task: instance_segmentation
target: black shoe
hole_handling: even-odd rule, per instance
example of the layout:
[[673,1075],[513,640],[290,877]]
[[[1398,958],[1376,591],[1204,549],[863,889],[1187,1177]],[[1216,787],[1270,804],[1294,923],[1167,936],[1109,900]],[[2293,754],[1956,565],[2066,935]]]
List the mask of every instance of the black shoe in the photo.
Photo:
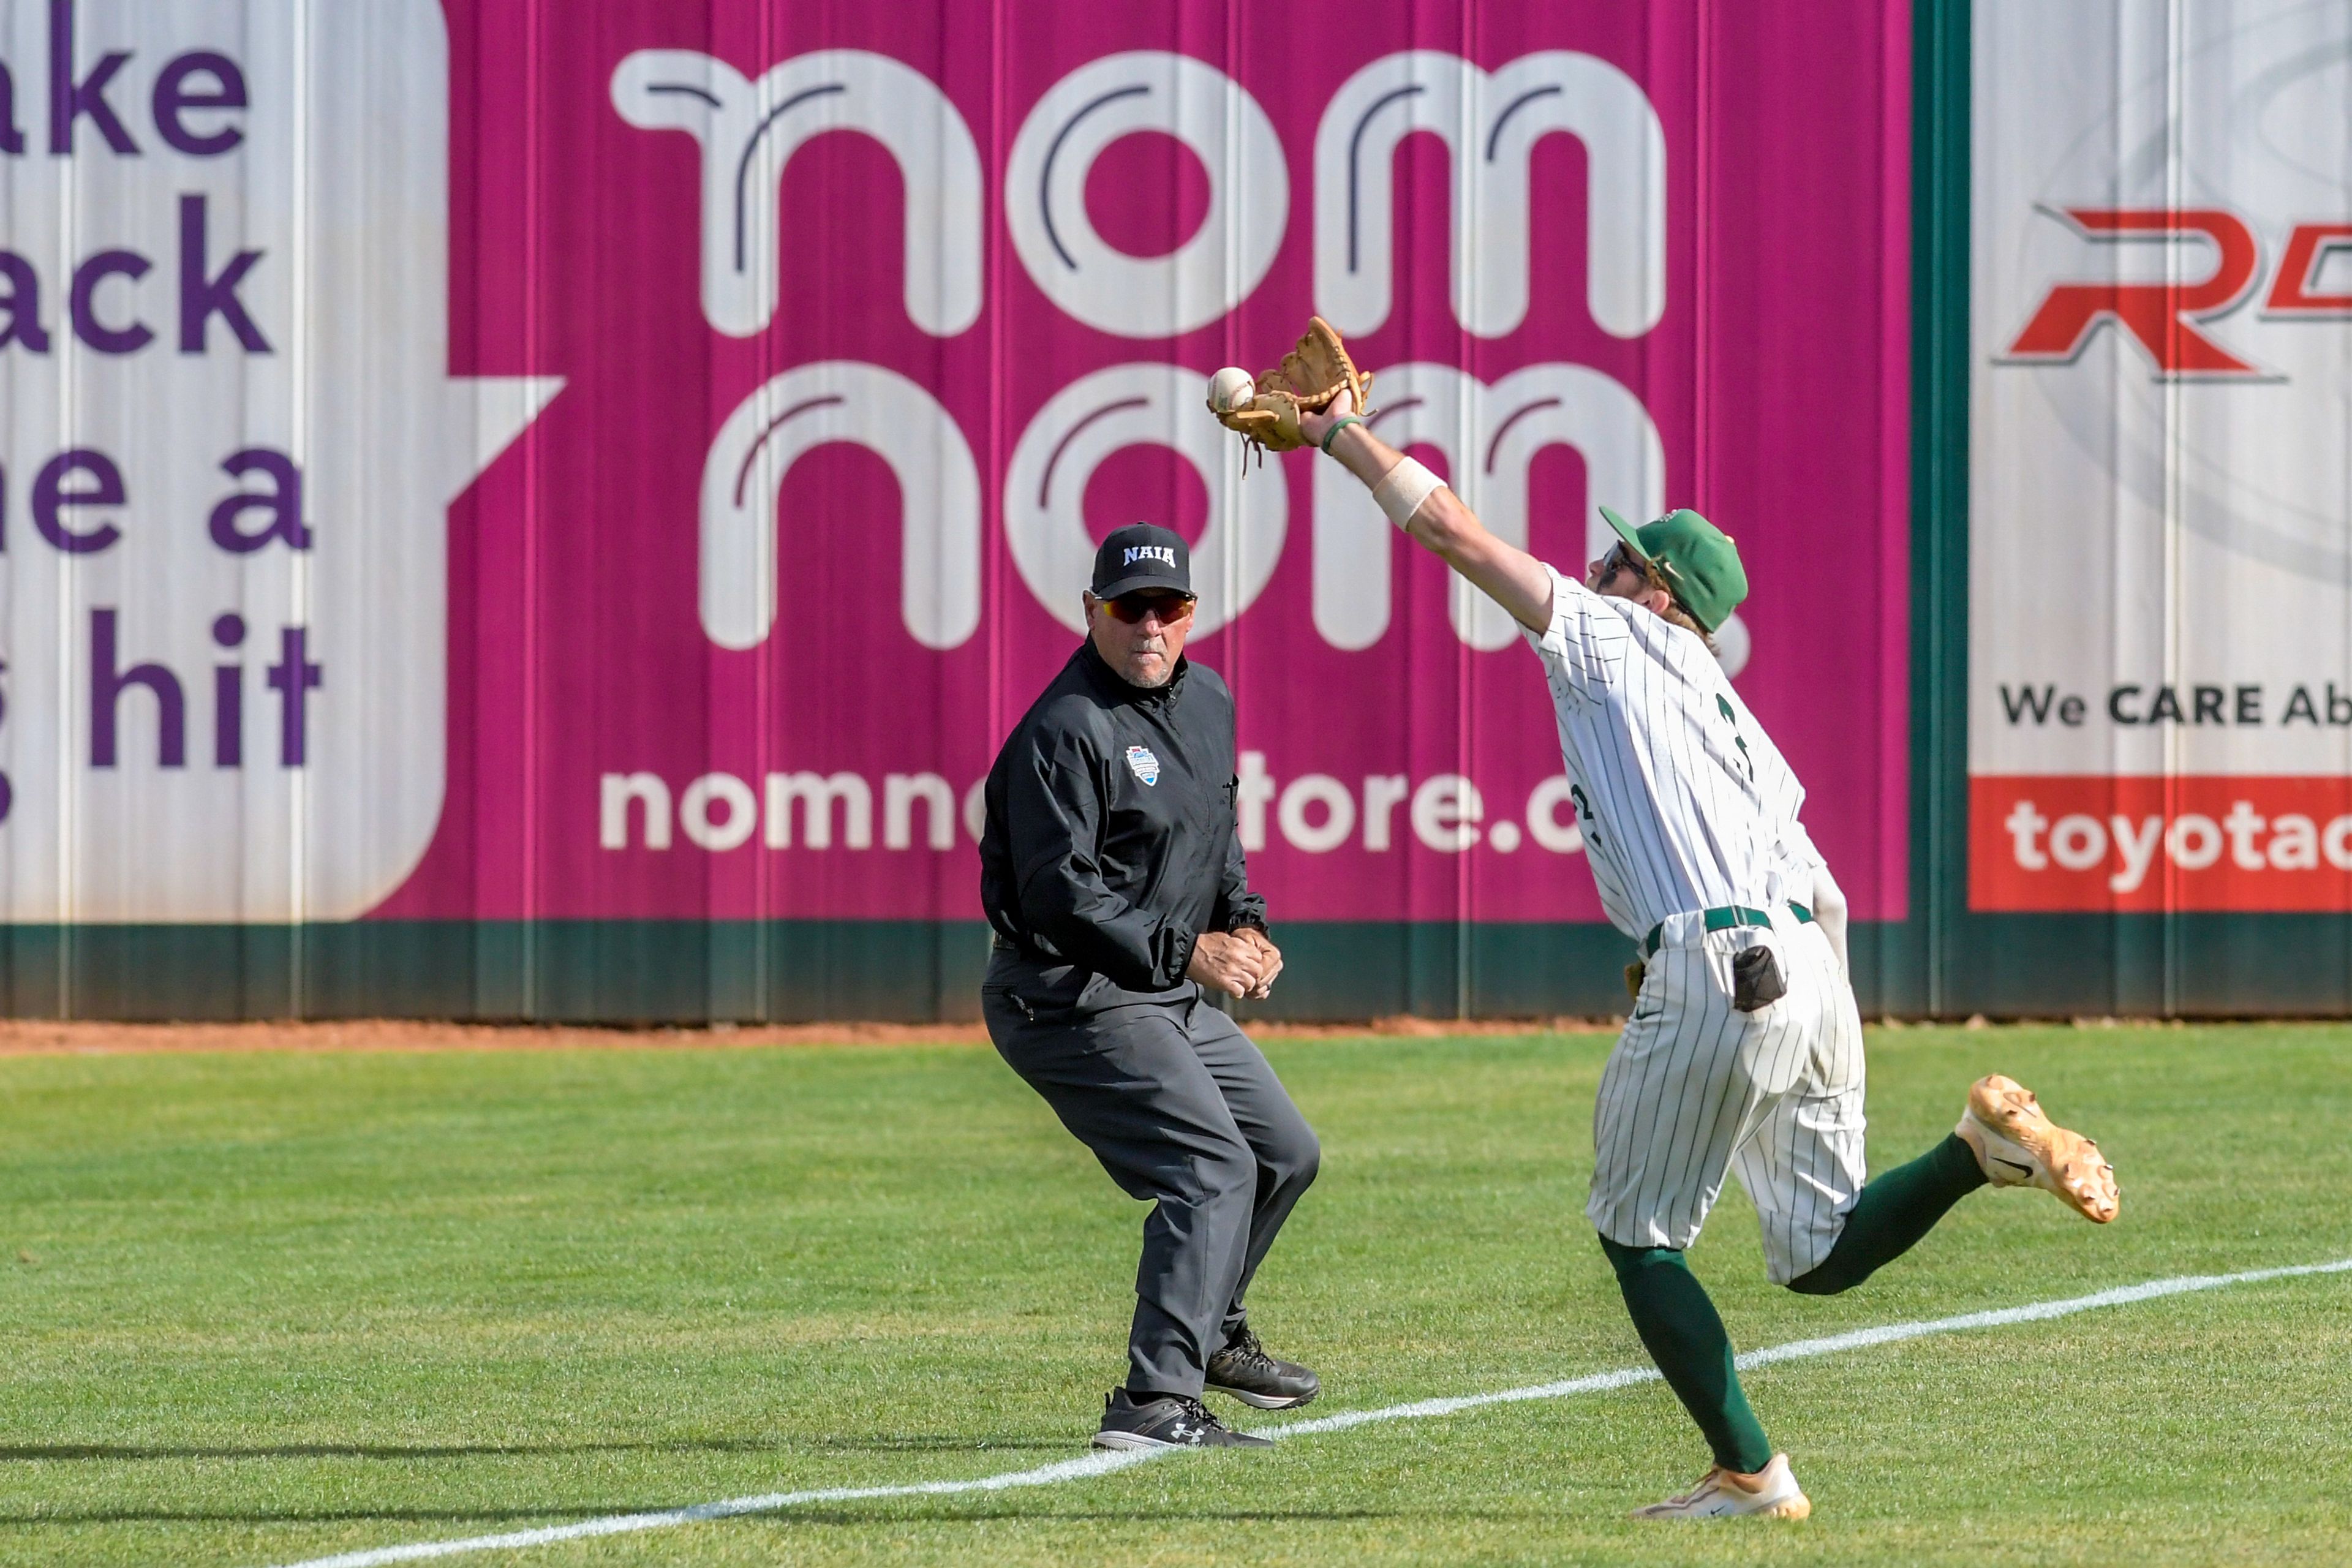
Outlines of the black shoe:
[[1311,1402],[1319,1394],[1319,1380],[1313,1371],[1297,1363],[1269,1356],[1254,1332],[1245,1324],[1225,1347],[1209,1360],[1206,1369],[1206,1386],[1262,1410],[1295,1408]]
[[1139,1400],[1123,1388],[1108,1394],[1101,1428],[1091,1440],[1094,1447],[1107,1449],[1150,1449],[1178,1447],[1271,1447],[1271,1440],[1232,1430],[1209,1413],[1198,1399],[1176,1395],[1150,1395]]

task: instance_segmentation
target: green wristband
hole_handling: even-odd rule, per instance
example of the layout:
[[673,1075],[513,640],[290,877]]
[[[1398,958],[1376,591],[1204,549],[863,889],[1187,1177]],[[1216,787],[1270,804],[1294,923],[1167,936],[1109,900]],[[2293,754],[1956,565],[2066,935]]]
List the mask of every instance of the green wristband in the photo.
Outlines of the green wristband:
[[1342,429],[1351,425],[1362,425],[1366,423],[1361,417],[1352,415],[1340,416],[1332,426],[1319,445],[1321,452],[1325,455],[1329,455],[1332,442]]

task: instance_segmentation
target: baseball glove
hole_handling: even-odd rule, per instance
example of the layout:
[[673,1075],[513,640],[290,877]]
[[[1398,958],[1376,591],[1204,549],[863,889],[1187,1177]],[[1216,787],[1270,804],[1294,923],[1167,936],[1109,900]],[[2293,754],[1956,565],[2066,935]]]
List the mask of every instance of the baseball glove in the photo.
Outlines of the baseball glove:
[[1278,366],[1256,377],[1252,399],[1217,414],[1220,422],[1262,450],[1286,452],[1307,444],[1297,425],[1300,414],[1326,409],[1343,390],[1352,392],[1357,412],[1369,417],[1368,393],[1373,376],[1357,370],[1339,333],[1319,316],[1311,317],[1306,331]]

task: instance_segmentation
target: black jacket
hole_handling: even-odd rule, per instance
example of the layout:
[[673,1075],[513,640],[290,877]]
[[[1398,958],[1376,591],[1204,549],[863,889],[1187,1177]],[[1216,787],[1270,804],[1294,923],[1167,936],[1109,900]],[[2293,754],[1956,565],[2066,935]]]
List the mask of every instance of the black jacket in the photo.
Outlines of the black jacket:
[[1180,658],[1171,681],[1157,689],[1132,687],[1104,661],[1088,639],[1030,709],[1001,749],[985,783],[986,818],[980,846],[982,906],[1001,940],[989,984],[1013,987],[1025,1005],[1089,1012],[1128,1002],[1167,1001],[1198,994],[1184,973],[1199,934],[1265,925],[1264,900],[1250,890],[1237,830],[1234,712],[1231,693],[1216,672]]

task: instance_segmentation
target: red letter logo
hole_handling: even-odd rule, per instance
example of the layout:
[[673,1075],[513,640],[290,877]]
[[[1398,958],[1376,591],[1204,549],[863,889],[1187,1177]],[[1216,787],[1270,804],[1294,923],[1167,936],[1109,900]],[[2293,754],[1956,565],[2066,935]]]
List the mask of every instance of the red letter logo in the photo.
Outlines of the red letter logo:
[[2254,282],[2260,261],[2258,242],[2247,223],[2227,210],[2069,209],[2063,215],[2083,235],[2097,239],[2210,240],[2220,254],[2214,271],[2200,282],[2062,284],[2053,288],[2007,352],[2009,360],[2051,363],[2072,362],[2098,326],[2112,318],[2153,357],[2160,376],[2259,376],[2258,367],[2236,356],[2189,323],[2224,312],[2242,300]]
[[2301,224],[2293,232],[2263,309],[2266,315],[2307,319],[2352,315],[2352,292],[2315,293],[2310,290],[2317,271],[2330,252],[2352,247],[2352,223]]

